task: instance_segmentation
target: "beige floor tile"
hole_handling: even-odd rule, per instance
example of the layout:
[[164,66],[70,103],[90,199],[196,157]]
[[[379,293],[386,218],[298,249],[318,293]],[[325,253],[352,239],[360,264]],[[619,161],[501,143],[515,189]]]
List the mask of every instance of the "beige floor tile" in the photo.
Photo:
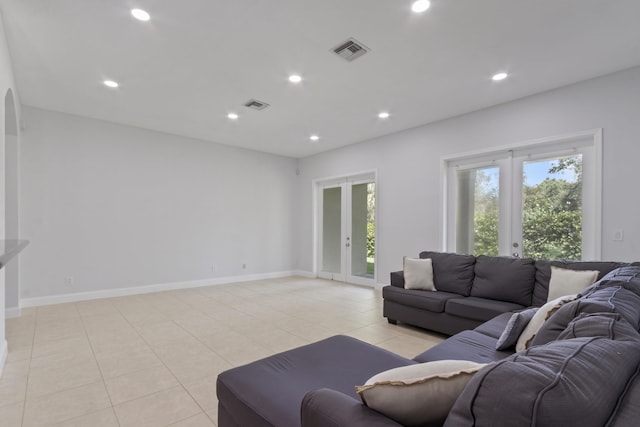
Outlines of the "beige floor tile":
[[110,407],[102,410],[58,423],[53,426],[57,427],[119,427],[118,421],[113,409]]
[[60,426],[161,426],[170,424],[184,427],[211,426],[217,423],[216,379],[219,372],[295,347],[343,333],[373,343],[410,358],[443,340],[443,336],[405,325],[389,325],[382,315],[381,291],[315,279],[292,277],[65,304],[27,309],[20,318],[7,320],[9,355],[0,383],[0,426],[21,426],[24,405],[24,427],[56,423]]
[[153,308],[145,305],[140,304],[138,307],[126,307],[119,310],[129,323],[135,326],[141,326],[149,324],[158,323],[169,320],[168,316]]
[[3,378],[0,379],[0,407],[16,404],[25,400],[25,396],[27,384],[27,377],[15,378]]
[[8,338],[12,337],[16,335],[23,335],[25,334],[33,336],[35,330],[36,320],[36,316],[23,316],[25,315],[15,318],[6,319],[5,327],[6,331],[6,337]]
[[221,323],[217,320],[200,313],[199,313],[179,318],[174,320],[177,324],[192,335],[197,337],[206,336],[218,330],[227,328],[226,324]]
[[119,352],[124,349],[136,347],[147,347],[146,343],[138,333],[132,329],[127,330],[121,330],[103,331],[89,335],[89,340],[94,353],[110,353]]
[[[86,339],[73,341],[65,340],[59,347],[49,347],[50,350],[55,348],[57,351],[51,351],[46,355],[40,355],[33,357],[30,366],[31,372],[46,369],[73,366],[87,362],[94,361],[94,355]],[[64,345],[65,344],[70,344],[70,346]]]
[[67,319],[79,319],[80,315],[76,307],[75,303],[65,303],[61,304],[38,307],[36,315],[37,323],[56,321]]
[[247,337],[254,340],[257,343],[274,352],[281,352],[293,348],[308,344],[310,343],[310,341],[279,329],[271,329],[259,334],[248,334]]
[[5,363],[0,380],[22,379],[26,379],[29,373],[30,360],[20,360],[22,361],[10,362]]
[[216,384],[217,376],[211,376],[189,384],[185,385],[186,390],[202,409],[206,411],[217,408],[218,402],[216,392]]
[[153,349],[160,359],[167,365],[186,362],[193,360],[210,357],[216,354],[204,343],[195,337],[190,336],[176,341],[169,344],[154,347]]
[[91,347],[88,339],[85,335],[81,335],[53,341],[35,342],[33,348],[32,357],[35,358],[59,355],[86,353],[91,353]]
[[33,331],[32,333],[15,334],[11,336],[6,336],[9,351],[14,351],[26,349],[31,349],[33,345],[34,335]]
[[30,347],[28,348],[13,350],[9,349],[9,351],[7,357],[6,362],[12,362],[28,360],[31,358],[32,348]]
[[39,426],[58,423],[63,421],[72,419],[95,412],[102,409],[109,408],[111,404],[104,386],[103,382],[101,381],[95,383],[43,396],[27,399],[25,407],[23,425],[24,427]]
[[211,427],[216,426],[205,413],[200,413],[200,414],[180,421],[171,425],[171,427]]
[[394,332],[384,327],[376,326],[367,326],[362,328],[352,330],[346,333],[346,335],[365,341],[374,345],[393,338],[397,335]]
[[103,376],[106,379],[117,377],[123,375],[133,373],[148,368],[159,365],[162,363],[153,351],[147,345],[141,345],[130,348],[126,348],[119,351],[104,353],[96,353],[96,358]]
[[69,321],[65,320],[64,322],[56,322],[50,323],[45,326],[40,326],[40,322],[36,327],[34,340],[34,344],[44,344],[68,338],[87,336],[81,321],[77,320]]
[[216,408],[211,410],[206,411],[206,413],[216,426],[218,425],[218,408],[216,405]]
[[115,405],[155,393],[179,385],[178,381],[170,371],[162,364],[157,366],[133,373],[105,380],[106,387],[112,402]]
[[160,322],[162,323],[149,324],[137,327],[137,329],[140,334],[147,343],[152,346],[158,346],[168,344],[174,341],[178,341],[182,339],[190,337],[191,335],[173,321]]
[[204,358],[193,359],[180,362],[167,363],[167,366],[170,370],[178,379],[183,384],[191,383],[205,377],[214,376],[232,367],[232,366],[228,361],[217,355],[213,354],[214,355]]
[[83,316],[83,324],[88,335],[95,335],[109,331],[120,331],[133,328],[129,322],[118,312],[111,312],[111,313]]
[[97,299],[99,300],[84,301],[76,303],[76,307],[79,314],[84,317],[85,316],[103,315],[111,313],[118,313],[116,306],[108,299]]
[[170,389],[114,406],[115,411],[121,427],[146,427],[144,426],[157,427],[166,426],[181,420],[183,420],[200,413],[201,411],[197,404],[181,386],[177,386]]
[[32,369],[29,375],[27,394],[28,398],[45,395],[100,381],[102,377],[95,360],[91,359],[90,360],[71,364],[49,365],[43,365],[37,369]]
[[24,402],[12,403],[14,404],[4,405],[0,406],[0,424],[4,427],[22,427],[22,422]]

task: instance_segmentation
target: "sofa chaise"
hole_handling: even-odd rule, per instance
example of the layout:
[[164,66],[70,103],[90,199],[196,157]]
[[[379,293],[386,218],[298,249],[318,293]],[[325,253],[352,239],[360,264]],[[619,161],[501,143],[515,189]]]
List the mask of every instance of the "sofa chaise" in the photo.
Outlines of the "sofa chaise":
[[630,264],[617,262],[585,261],[550,261],[502,257],[465,255],[459,254],[425,251],[418,254],[421,259],[432,258],[433,268],[433,279],[437,291],[429,291],[409,289],[404,289],[404,276],[402,271],[391,272],[391,285],[383,287],[383,315],[393,324],[399,321],[433,331],[449,335],[472,329],[502,313],[521,310],[529,306],[542,306],[547,300],[552,266],[573,270],[599,270],[598,280],[614,269]]
[[216,381],[219,404],[219,427],[256,427],[267,426],[290,427],[399,427],[403,425],[362,403],[354,389],[379,372],[394,368],[441,360],[467,360],[489,364],[477,372],[466,385],[455,401],[443,422],[420,425],[471,426],[604,426],[627,427],[636,426],[640,416],[640,319],[640,267],[628,266],[614,270],[585,290],[574,300],[563,305],[544,322],[525,350],[518,352],[513,348],[496,352],[496,343],[513,314],[503,313],[471,330],[460,332],[411,360],[349,337],[337,336],[288,351],[221,373]]

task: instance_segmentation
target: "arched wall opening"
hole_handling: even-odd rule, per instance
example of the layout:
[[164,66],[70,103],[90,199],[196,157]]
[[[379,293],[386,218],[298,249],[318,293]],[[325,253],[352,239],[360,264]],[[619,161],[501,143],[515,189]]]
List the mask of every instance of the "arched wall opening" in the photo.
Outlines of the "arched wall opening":
[[[7,240],[14,239],[19,239],[19,165],[18,127],[14,96],[10,88],[5,95],[5,106],[4,165],[4,173],[0,174],[4,179],[4,224],[0,225],[4,230],[2,238]],[[5,313],[6,317],[20,316],[20,271],[19,256],[5,266]]]

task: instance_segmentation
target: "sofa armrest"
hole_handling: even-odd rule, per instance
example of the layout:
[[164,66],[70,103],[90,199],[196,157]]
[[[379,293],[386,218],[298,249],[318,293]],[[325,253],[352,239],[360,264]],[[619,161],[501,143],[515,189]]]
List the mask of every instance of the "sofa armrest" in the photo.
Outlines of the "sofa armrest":
[[325,388],[312,391],[306,394],[302,402],[301,409],[301,418],[303,427],[402,427],[401,425],[379,413],[369,408],[356,399],[337,391]]
[[399,287],[400,288],[404,288],[404,275],[403,271],[398,271],[394,272],[390,272],[390,278],[391,286]]

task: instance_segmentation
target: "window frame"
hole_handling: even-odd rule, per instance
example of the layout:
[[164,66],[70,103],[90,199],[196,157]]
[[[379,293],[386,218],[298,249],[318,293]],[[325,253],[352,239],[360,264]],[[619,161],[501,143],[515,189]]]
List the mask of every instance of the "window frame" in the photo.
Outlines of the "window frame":
[[[500,227],[501,231],[499,238],[500,255],[512,255],[504,249],[510,247],[513,237],[513,206],[517,203],[522,203],[521,196],[515,187],[522,172],[518,167],[513,168],[514,158],[520,159],[525,156],[529,159],[546,158],[578,153],[583,154],[583,184],[588,191],[583,190],[583,230],[591,233],[583,233],[583,242],[582,259],[600,260],[602,255],[602,178],[603,152],[602,129],[598,128],[528,141],[519,143],[459,154],[443,156],[441,160],[441,246],[443,251],[454,252],[456,241],[455,229],[457,188],[453,176],[456,167],[465,169],[495,165],[509,169],[508,173],[500,173]],[[501,197],[504,193],[509,197]]]

